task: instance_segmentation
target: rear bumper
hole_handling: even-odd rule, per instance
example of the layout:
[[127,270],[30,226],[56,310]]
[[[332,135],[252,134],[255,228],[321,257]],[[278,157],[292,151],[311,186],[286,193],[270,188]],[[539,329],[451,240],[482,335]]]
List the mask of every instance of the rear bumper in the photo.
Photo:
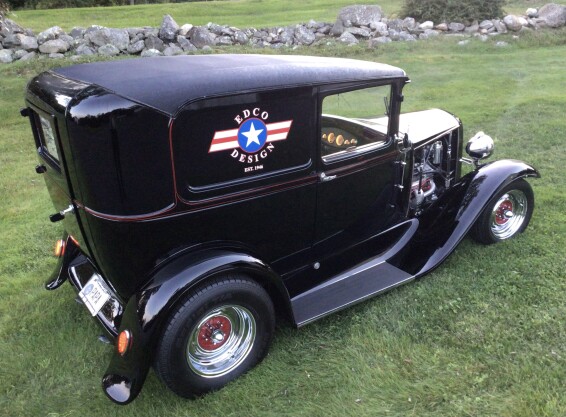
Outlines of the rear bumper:
[[[63,238],[65,245],[65,251],[63,256],[59,258],[59,262],[56,269],[45,285],[45,289],[52,290],[59,288],[64,282],[68,280],[78,293],[91,278],[95,275],[104,278],[96,268],[93,263],[70,236],[67,233]],[[112,292],[111,297],[95,317],[107,334],[109,336],[114,339],[118,333],[118,329],[123,315],[124,307],[122,302],[116,294]]]

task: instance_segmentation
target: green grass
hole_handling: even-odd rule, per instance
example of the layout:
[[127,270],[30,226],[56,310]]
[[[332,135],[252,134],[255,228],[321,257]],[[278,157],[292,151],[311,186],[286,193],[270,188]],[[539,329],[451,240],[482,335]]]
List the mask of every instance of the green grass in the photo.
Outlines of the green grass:
[[[180,25],[186,23],[201,25],[211,22],[241,27],[269,27],[307,22],[311,20],[334,22],[341,7],[360,2],[355,0],[304,0],[300,2],[294,2],[292,7],[286,2],[278,0],[252,0],[220,1],[200,2],[130,6],[52,10],[31,10],[17,11],[15,20],[20,24],[38,31],[57,24],[67,31],[74,26],[88,27],[93,24],[114,27],[159,26],[164,14],[170,14]],[[400,8],[398,0],[385,0],[380,4],[387,13],[396,13]]]
[[[334,22],[339,10],[346,5],[365,3],[358,0],[310,0],[294,1],[290,3],[278,0],[216,0],[211,1],[130,6],[40,10],[23,10],[14,12],[11,17],[21,25],[39,32],[57,24],[68,31],[75,26],[87,27],[94,24],[110,27],[160,26],[163,15],[170,14],[179,24],[190,23],[196,25],[202,25],[212,21],[216,23],[242,27],[269,27],[306,22],[312,19],[319,21]],[[534,3],[530,0],[511,0],[505,8],[506,12],[521,14],[529,7],[539,7],[547,2]],[[387,16],[397,16],[402,7],[402,0],[382,0],[378,2]],[[566,4],[566,0],[554,0],[559,4]]]
[[[500,48],[474,40],[463,48],[453,39],[439,39],[428,42],[390,44],[372,51],[362,46],[301,49],[297,53],[332,55],[384,62],[405,68],[413,82],[405,89],[405,111],[439,106],[460,116],[468,138],[481,128],[496,139],[494,158],[517,158],[531,163],[541,171],[542,179],[532,181],[538,206],[526,234],[500,245],[482,246],[466,239],[443,265],[427,277],[298,330],[279,324],[270,354],[260,366],[222,390],[191,402],[174,396],[151,372],[139,398],[126,408],[109,403],[100,389],[100,379],[110,358],[112,349],[95,341],[100,330],[85,310],[73,301],[75,294],[67,284],[55,292],[44,291],[43,283],[56,264],[51,255],[52,243],[63,233],[59,225],[49,223],[47,216],[54,211],[40,176],[34,173],[36,158],[29,126],[18,114],[27,81],[38,72],[57,65],[71,65],[71,61],[39,61],[0,66],[0,304],[0,416],[404,416],[566,416],[566,258],[563,251],[566,246],[566,166],[565,139],[566,78],[563,61],[566,31],[560,31],[507,40],[510,47]],[[228,51],[258,52],[247,47]]]

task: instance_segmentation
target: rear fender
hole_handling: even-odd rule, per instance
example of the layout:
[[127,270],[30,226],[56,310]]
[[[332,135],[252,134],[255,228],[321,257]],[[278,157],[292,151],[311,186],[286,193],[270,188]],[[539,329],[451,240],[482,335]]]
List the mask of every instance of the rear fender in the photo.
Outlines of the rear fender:
[[268,287],[268,291],[283,299],[287,309],[291,311],[288,294],[279,277],[271,268],[258,259],[248,254],[225,250],[208,250],[189,254],[175,259],[157,271],[143,289],[130,298],[125,310],[119,331],[130,330],[132,340],[130,350],[123,357],[115,350],[110,364],[103,378],[102,385],[107,396],[116,403],[127,404],[136,398],[142,387],[153,359],[153,353],[158,342],[163,324],[180,299],[199,283],[218,275],[235,271],[245,273]]
[[510,183],[520,178],[529,177],[540,177],[538,171],[526,163],[515,160],[499,160],[482,166],[463,177],[448,190],[428,209],[419,218],[419,228],[412,243],[391,261],[395,266],[408,272],[417,277],[429,272],[442,263],[454,250],[458,244],[466,235],[494,195]]

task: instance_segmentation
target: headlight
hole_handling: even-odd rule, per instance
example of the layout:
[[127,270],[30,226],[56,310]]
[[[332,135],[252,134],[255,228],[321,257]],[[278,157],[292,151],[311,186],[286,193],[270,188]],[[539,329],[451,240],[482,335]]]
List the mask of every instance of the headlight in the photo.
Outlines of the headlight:
[[493,152],[494,148],[494,144],[493,139],[482,131],[480,131],[474,136],[469,140],[466,146],[466,151],[471,158],[478,159],[484,159],[489,157]]

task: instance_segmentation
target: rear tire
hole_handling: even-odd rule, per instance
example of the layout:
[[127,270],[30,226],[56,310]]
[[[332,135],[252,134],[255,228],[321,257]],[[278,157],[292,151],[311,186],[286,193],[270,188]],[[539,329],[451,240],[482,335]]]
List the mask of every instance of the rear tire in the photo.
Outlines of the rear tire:
[[534,194],[529,183],[523,179],[518,179],[507,185],[497,194],[491,199],[470,231],[470,235],[477,241],[484,244],[491,244],[506,240],[511,238],[525,230],[529,223],[534,210]]
[[259,363],[266,355],[273,336],[275,323],[273,303],[265,290],[256,282],[242,275],[235,275],[228,277],[222,277],[206,283],[189,294],[179,303],[166,323],[162,338],[158,344],[154,366],[157,373],[163,382],[173,391],[181,396],[190,398],[221,388]]

